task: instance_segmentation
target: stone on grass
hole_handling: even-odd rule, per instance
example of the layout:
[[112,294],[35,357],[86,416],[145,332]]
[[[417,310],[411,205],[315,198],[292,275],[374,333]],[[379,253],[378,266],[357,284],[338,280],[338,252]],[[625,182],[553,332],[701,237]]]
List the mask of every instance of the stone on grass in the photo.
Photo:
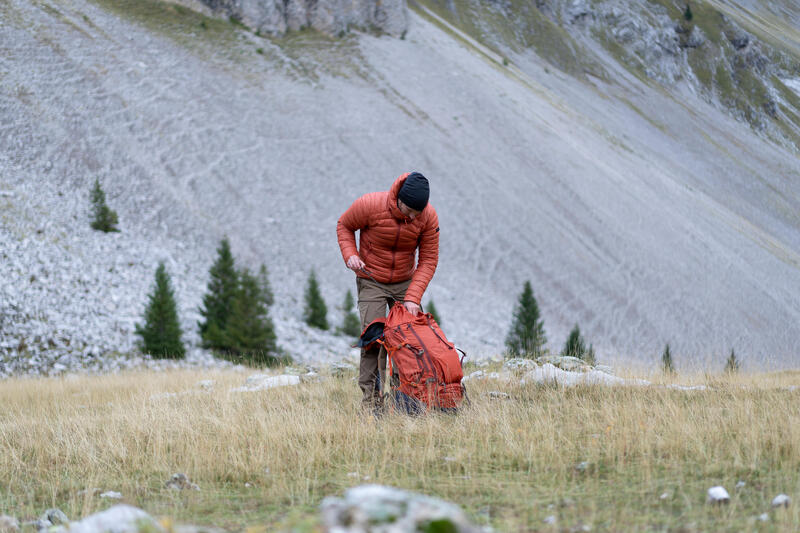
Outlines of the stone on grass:
[[457,505],[434,498],[391,487],[376,485],[363,485],[347,490],[343,498],[326,497],[320,505],[324,530],[331,533],[365,533],[369,532],[396,533],[423,531],[444,531],[456,533],[477,533],[479,528],[469,523],[465,515]]
[[499,391],[490,391],[488,396],[492,399],[510,399],[510,397],[507,393]]
[[189,477],[182,473],[176,473],[165,483],[165,487],[174,490],[200,490],[199,486],[194,483],[190,482]]
[[545,524],[552,525],[556,524],[557,520],[556,516],[554,515],[550,515],[546,517],[543,520]]
[[41,522],[48,521],[52,525],[60,525],[69,523],[69,520],[66,514],[59,509],[55,508],[52,508],[47,510],[41,515],[39,520],[43,521]]
[[785,494],[779,494],[773,499],[771,504],[773,508],[784,507],[789,507],[791,500],[789,496]]
[[79,521],[53,527],[48,529],[48,533],[138,533],[143,530],[152,533],[165,531],[160,524],[143,510],[127,505],[116,505],[104,511],[89,516]]
[[204,390],[211,390],[216,382],[213,380],[202,380],[197,383],[198,387]]
[[276,387],[298,385],[301,381],[300,375],[292,375],[286,374],[273,376],[262,374],[256,374],[248,377],[244,386],[232,389],[235,392],[251,392],[269,389]]
[[538,365],[535,361],[531,359],[517,358],[513,358],[504,362],[503,368],[507,370],[514,371],[529,370],[538,367]]
[[708,503],[716,504],[729,503],[730,501],[730,497],[727,491],[724,487],[720,486],[715,486],[708,489],[708,495],[707,499]]
[[123,495],[119,492],[111,491],[107,491],[100,494],[100,498],[109,499],[121,499]]
[[768,513],[762,513],[762,514],[758,516],[758,520],[762,522],[767,522],[771,519],[770,518]]
[[19,523],[17,519],[13,517],[6,515],[0,515],[0,533],[15,533],[19,531]]
[[741,480],[736,483],[735,488],[736,490],[740,490],[744,488],[746,486],[746,482],[745,482]]

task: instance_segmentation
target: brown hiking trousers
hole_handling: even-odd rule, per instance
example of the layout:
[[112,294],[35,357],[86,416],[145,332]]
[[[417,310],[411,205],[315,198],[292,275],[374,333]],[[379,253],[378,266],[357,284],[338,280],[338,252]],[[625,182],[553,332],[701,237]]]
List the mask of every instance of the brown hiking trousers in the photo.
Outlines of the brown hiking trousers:
[[[380,283],[366,278],[357,278],[358,307],[361,320],[362,330],[373,321],[387,315],[387,306],[393,305],[394,301],[403,301],[411,280],[394,283]],[[359,385],[363,393],[362,406],[371,409],[380,406],[382,398],[381,391],[386,379],[386,365],[387,355],[384,347],[380,346],[366,350],[362,348],[360,360]]]

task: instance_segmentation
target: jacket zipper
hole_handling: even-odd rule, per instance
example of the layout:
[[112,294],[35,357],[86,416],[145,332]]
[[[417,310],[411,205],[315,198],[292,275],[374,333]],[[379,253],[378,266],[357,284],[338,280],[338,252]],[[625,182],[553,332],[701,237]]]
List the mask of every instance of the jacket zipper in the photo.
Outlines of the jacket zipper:
[[393,283],[394,272],[396,257],[396,248],[398,244],[402,226],[398,221],[398,225],[396,237],[394,245],[392,248],[392,261],[391,265],[389,283]]

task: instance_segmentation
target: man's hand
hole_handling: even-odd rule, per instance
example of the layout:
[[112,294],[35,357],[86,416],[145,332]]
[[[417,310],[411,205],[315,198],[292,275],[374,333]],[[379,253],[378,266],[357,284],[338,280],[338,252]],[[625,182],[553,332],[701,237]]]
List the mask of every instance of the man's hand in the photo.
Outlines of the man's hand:
[[417,315],[420,311],[420,306],[417,304],[411,301],[405,301],[404,304],[405,308],[414,316],[418,316]]
[[358,255],[352,255],[347,259],[346,266],[352,270],[357,271],[365,268],[365,264]]

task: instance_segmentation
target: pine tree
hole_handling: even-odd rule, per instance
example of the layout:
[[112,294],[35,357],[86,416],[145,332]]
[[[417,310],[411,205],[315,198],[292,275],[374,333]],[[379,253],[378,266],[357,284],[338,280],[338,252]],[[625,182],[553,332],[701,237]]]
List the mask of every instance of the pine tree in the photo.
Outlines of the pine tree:
[[309,278],[307,288],[305,294],[305,301],[304,320],[308,325],[325,330],[329,329],[329,325],[327,319],[327,307],[321,295],[315,273],[312,269]]
[[732,349],[729,357],[726,362],[725,371],[727,373],[737,373],[740,368],[740,362],[737,358],[735,354],[733,349]]
[[530,282],[526,281],[522,292],[519,297],[517,306],[515,310],[511,328],[506,339],[506,344],[509,354],[535,358],[543,354],[543,348],[546,343],[546,337],[537,302],[534,296]]
[[596,364],[596,356],[595,351],[592,344],[591,343],[588,350],[585,354],[584,360],[585,360],[588,365],[595,366]]
[[689,3],[687,3],[686,6],[684,13],[684,19],[687,21],[691,22],[693,18],[693,14]]
[[106,196],[100,184],[99,179],[96,179],[94,186],[91,192],[90,198],[92,206],[92,215],[91,226],[93,229],[105,232],[118,232],[116,225],[118,221],[117,213],[109,208],[106,202]]
[[359,316],[354,310],[355,305],[353,295],[349,289],[346,294],[342,308],[343,312],[345,313],[343,323],[340,329],[341,332],[349,336],[358,337],[361,333],[361,324]]
[[274,354],[277,350],[274,326],[268,315],[268,307],[261,278],[254,276],[246,268],[238,273],[239,283],[233,299],[231,313],[228,317],[224,333],[226,348],[222,351],[226,357],[232,360],[255,366],[273,365],[278,361]]
[[661,363],[662,369],[665,374],[675,374],[675,370],[670,349],[668,343],[667,343],[661,358]]
[[586,352],[585,342],[580,332],[578,324],[575,324],[568,337],[561,355],[575,357],[580,359],[584,359]]
[[181,331],[179,323],[176,304],[170,278],[166,271],[165,265],[162,261],[155,272],[155,284],[144,315],[145,325],[136,324],[135,332],[141,337],[140,349],[156,358],[183,358],[185,354],[185,348],[181,340]]
[[258,283],[262,293],[262,299],[265,305],[268,307],[272,306],[274,302],[274,297],[268,277],[268,272],[266,267],[263,263],[260,267],[258,275]]
[[434,300],[429,300],[427,307],[427,312],[431,314],[433,318],[440,327],[442,324],[441,319],[437,309],[433,301]]
[[199,310],[205,321],[198,323],[204,347],[213,349],[224,350],[228,348],[226,340],[225,330],[228,320],[233,308],[233,300],[236,294],[238,286],[238,278],[230,248],[229,242],[226,238],[221,241],[218,251],[218,258],[210,270],[210,279],[206,294],[203,298],[203,307]]

